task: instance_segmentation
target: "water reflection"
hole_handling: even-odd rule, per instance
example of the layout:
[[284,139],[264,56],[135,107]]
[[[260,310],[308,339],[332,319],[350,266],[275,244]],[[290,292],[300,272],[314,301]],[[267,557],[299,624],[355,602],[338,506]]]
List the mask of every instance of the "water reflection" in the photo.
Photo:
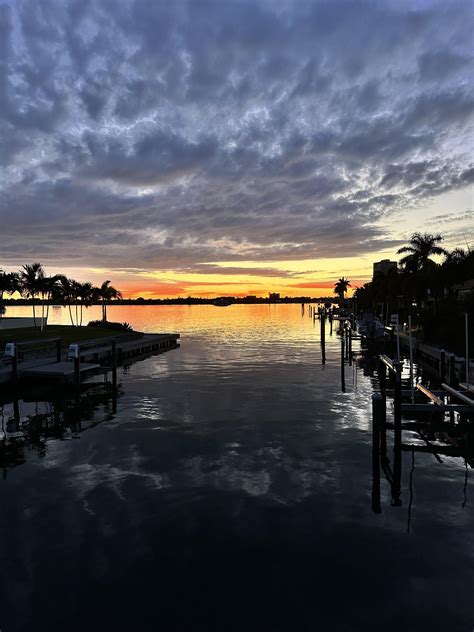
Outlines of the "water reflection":
[[[0,622],[8,632],[153,629],[188,631],[255,630],[362,630],[366,632],[432,629],[425,612],[435,610],[439,627],[462,630],[471,619],[471,586],[474,579],[472,517],[468,480],[463,457],[440,454],[442,465],[428,452],[415,452],[401,450],[399,507],[392,507],[393,439],[390,428],[379,428],[379,438],[372,442],[371,395],[378,382],[370,356],[362,356],[356,342],[357,361],[350,366],[336,329],[327,322],[323,346],[320,325],[296,304],[218,307],[110,307],[110,319],[128,321],[137,329],[150,332],[181,332],[181,349],[134,363],[121,373],[117,409],[99,381],[81,394],[83,408],[79,420],[70,417],[74,394],[20,392],[16,414],[12,397],[3,403],[3,416],[9,432],[26,431],[29,415],[47,416],[39,424],[44,456],[11,435],[10,446],[20,452],[9,457],[7,481],[0,481],[0,532],[0,582],[7,588],[1,594]],[[414,444],[409,428],[403,433],[403,444]],[[423,431],[431,444],[436,430],[431,426]],[[341,392],[341,358],[344,370],[345,392]],[[380,582],[380,569],[391,569]],[[412,521],[407,538],[408,510]]]
[[103,381],[91,381],[83,383],[79,392],[67,385],[22,385],[15,389],[7,388],[0,389],[0,466],[5,480],[11,469],[26,462],[28,457],[45,457],[52,441],[62,441],[79,438],[81,433],[103,422],[112,420],[117,410],[117,398],[122,395],[122,387],[116,387],[105,375]]
[[[375,414],[372,421],[372,511],[377,514],[382,513],[381,490],[381,473],[389,485],[390,493],[390,506],[395,507],[403,507],[403,499],[408,497],[407,518],[407,532],[410,532],[413,516],[416,481],[416,455],[429,456],[433,459],[432,463],[448,467],[452,466],[456,474],[457,491],[454,487],[452,493],[460,498],[459,503],[464,510],[467,503],[467,495],[469,472],[474,466],[474,429],[470,421],[461,417],[457,421],[440,419],[412,420],[403,423],[401,439],[397,441],[392,424],[387,421],[386,417]],[[402,474],[403,452],[410,456],[405,462],[408,472],[408,478],[405,477],[406,489],[402,489]],[[387,436],[392,435],[392,462],[387,444]],[[464,476],[460,475],[459,460],[464,464],[465,472]],[[462,487],[462,494],[458,492]]]

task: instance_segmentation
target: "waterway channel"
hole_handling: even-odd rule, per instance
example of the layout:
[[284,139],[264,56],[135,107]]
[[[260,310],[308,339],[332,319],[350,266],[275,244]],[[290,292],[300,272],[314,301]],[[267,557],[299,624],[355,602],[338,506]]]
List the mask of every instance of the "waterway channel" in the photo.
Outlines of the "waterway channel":
[[[0,520],[0,628],[2,632],[111,630],[216,631],[418,631],[431,630],[470,631],[474,622],[474,496],[469,468],[462,458],[445,456],[440,464],[431,454],[402,453],[401,506],[392,507],[389,483],[381,481],[380,513],[373,512],[371,402],[375,378],[361,367],[346,367],[345,393],[341,391],[339,338],[326,333],[326,363],[322,364],[318,326],[299,305],[224,306],[113,306],[108,309],[109,320],[129,322],[137,331],[181,333],[180,348],[119,368],[117,398],[100,375],[84,385],[80,409],[68,400],[67,390],[35,387],[23,393],[16,407],[4,392],[0,404],[1,439]],[[68,324],[67,309],[53,309],[50,322]],[[9,316],[30,315],[28,308],[11,308]],[[100,317],[100,308],[89,308],[85,321]]]

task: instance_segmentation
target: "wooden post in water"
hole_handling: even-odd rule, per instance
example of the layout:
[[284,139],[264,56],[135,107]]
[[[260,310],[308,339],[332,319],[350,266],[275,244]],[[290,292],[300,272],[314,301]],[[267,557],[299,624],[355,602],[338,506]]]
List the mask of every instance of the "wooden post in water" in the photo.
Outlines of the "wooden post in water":
[[466,311],[465,316],[465,346],[466,350],[465,365],[465,371],[466,375],[465,377],[466,389],[468,393],[469,391],[469,359],[468,328],[468,314]]
[[372,396],[372,477],[372,511],[377,514],[381,514],[380,487],[380,440],[381,418],[382,408],[384,407],[384,403],[382,400],[382,395],[378,393],[374,393]]
[[325,315],[323,312],[320,317],[320,337],[322,356],[322,364],[324,365],[326,361],[325,342],[325,334],[326,320]]
[[402,503],[400,498],[401,492],[401,458],[402,418],[401,397],[402,399],[401,378],[401,363],[398,361],[394,361],[395,373],[394,406],[394,461],[393,472],[392,495],[392,506],[401,506]]
[[352,366],[352,329],[353,328],[349,327],[348,334],[348,342],[349,348],[348,353],[349,365]]
[[345,371],[344,356],[345,344],[343,332],[342,330],[340,335],[341,341],[341,388],[342,392],[345,392]]
[[386,371],[387,371],[385,363],[379,358],[378,365],[379,381],[380,387],[381,403],[379,412],[380,426],[380,438],[381,458],[385,461],[387,460],[386,437]]

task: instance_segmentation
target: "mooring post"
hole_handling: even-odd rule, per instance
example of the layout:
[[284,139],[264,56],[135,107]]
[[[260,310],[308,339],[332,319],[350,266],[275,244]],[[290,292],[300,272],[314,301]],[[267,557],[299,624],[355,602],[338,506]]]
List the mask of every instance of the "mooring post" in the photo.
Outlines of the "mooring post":
[[345,344],[343,332],[341,332],[341,337],[340,335],[341,341],[341,386],[342,392],[345,392],[345,361],[344,356]]
[[381,418],[382,409],[384,405],[381,394],[377,393],[373,393],[372,398],[372,484],[372,509],[374,513],[381,514],[380,488],[380,440]]
[[386,461],[387,457],[386,444],[386,386],[387,368],[384,362],[383,362],[379,356],[378,365],[379,380],[381,400],[379,415],[380,419],[380,441],[381,457]]
[[469,394],[469,384],[470,380],[469,371],[469,317],[467,311],[465,314],[465,373],[465,377],[466,389]]
[[349,352],[348,357],[349,361],[349,365],[352,366],[352,329],[353,328],[349,327],[348,334]]
[[440,353],[439,368],[439,374],[441,383],[447,382],[446,381],[446,354],[444,349],[442,349]]
[[394,406],[394,462],[393,473],[392,496],[392,506],[401,506],[401,461],[402,415],[401,400],[402,396],[401,381],[401,363],[398,361],[394,361],[395,373]]

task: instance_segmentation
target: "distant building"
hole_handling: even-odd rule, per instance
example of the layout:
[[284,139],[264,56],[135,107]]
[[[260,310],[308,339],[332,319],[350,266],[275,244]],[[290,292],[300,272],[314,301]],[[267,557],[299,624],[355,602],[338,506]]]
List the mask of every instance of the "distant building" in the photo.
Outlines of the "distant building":
[[256,302],[257,298],[257,296],[255,295],[247,295],[245,298],[246,301],[249,302]]
[[269,293],[269,300],[275,302],[279,300],[280,300],[280,293]]
[[391,270],[397,270],[398,266],[397,261],[392,261],[388,259],[385,259],[378,262],[374,262],[373,267],[373,276],[375,277],[376,274],[387,274]]

